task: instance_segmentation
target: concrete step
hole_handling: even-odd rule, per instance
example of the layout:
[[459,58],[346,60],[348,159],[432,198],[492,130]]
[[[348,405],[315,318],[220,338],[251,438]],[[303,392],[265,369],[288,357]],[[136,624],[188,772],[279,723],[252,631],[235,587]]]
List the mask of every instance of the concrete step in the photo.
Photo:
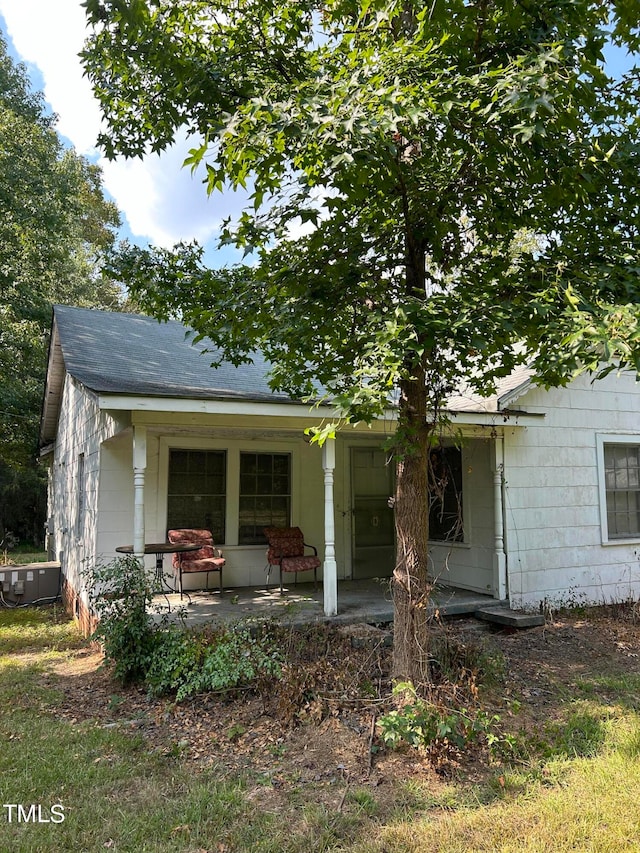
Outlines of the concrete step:
[[527,628],[545,625],[545,619],[543,615],[539,614],[511,610],[508,606],[499,605],[481,607],[475,611],[474,616],[479,619],[496,624],[517,628]]

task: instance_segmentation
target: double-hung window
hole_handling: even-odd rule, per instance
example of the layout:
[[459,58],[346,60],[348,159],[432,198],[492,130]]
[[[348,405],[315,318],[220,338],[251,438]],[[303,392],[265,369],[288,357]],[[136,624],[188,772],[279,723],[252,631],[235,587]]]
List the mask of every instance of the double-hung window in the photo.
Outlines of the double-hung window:
[[291,508],[291,456],[287,453],[251,453],[241,452],[240,458],[239,519],[239,529],[238,544],[242,545],[265,544],[263,528],[271,526],[286,527],[290,526]]
[[226,451],[217,450],[170,449],[169,455],[168,491],[167,502],[167,528],[198,528],[211,530],[215,544],[225,544],[226,494]]
[[603,441],[604,486],[606,505],[606,531],[608,540],[636,538],[640,538],[640,443],[632,442],[614,442]]

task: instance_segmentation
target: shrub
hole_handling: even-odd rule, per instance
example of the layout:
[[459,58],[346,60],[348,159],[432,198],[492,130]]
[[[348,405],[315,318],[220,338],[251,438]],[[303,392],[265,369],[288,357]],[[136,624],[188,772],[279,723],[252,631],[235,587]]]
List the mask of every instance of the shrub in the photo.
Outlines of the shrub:
[[195,633],[174,625],[167,625],[166,618],[155,624],[149,614],[154,592],[152,581],[140,561],[132,556],[126,556],[94,568],[86,573],[93,608],[100,621],[92,638],[102,643],[106,662],[112,664],[116,678],[124,683],[137,681],[145,683],[153,695],[175,694],[178,701],[197,693],[223,690],[271,679],[280,675],[282,660],[266,633],[255,639],[247,628],[238,627],[221,630],[213,634]]
[[83,574],[87,583],[92,607],[99,620],[98,626],[91,639],[100,642],[103,648],[106,662],[113,664],[115,677],[125,683],[138,680],[144,677],[154,648],[154,627],[147,611],[153,596],[153,588],[149,577],[142,563],[134,556],[128,555],[90,569]]
[[198,693],[229,690],[241,686],[260,683],[280,676],[282,664],[281,654],[270,644],[267,634],[255,639],[246,628],[238,626],[219,631],[212,635],[195,634],[172,626],[156,634],[153,652],[145,680],[151,692],[156,695],[174,692],[178,701]]

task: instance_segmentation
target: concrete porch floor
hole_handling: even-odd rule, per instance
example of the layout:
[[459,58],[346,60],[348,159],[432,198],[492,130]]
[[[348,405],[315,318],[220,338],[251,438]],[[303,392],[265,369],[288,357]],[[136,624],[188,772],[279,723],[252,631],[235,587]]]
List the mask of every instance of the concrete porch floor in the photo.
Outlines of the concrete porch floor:
[[[323,611],[323,595],[321,583],[315,593],[312,583],[285,586],[285,593],[280,596],[279,585],[273,586],[267,591],[262,587],[226,589],[221,596],[218,590],[190,592],[191,605],[186,595],[181,602],[179,593],[156,596],[154,602],[166,612],[167,602],[171,608],[168,618],[172,621],[178,621],[186,610],[185,621],[187,627],[201,627],[208,624],[233,623],[246,620],[260,621],[274,619],[282,622],[301,625],[327,621],[334,624],[357,623],[381,624],[393,622],[393,606],[388,578],[352,581],[338,581],[338,615],[326,621]],[[432,611],[438,610],[440,615],[447,616],[473,613],[480,608],[498,602],[490,596],[439,586],[434,587],[431,602]]]

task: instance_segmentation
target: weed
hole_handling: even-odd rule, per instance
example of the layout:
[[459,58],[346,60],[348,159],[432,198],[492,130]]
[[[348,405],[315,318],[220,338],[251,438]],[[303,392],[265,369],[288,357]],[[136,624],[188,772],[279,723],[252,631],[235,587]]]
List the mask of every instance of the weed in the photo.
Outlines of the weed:
[[247,628],[238,627],[221,630],[212,635],[194,633],[171,626],[155,633],[154,642],[144,680],[153,696],[174,693],[178,702],[197,693],[228,690],[244,685],[261,685],[280,676],[282,661],[278,650],[271,645],[267,636],[254,637]]
[[217,634],[195,633],[167,623],[165,618],[155,625],[148,612],[155,590],[141,561],[131,555],[95,568],[86,573],[94,609],[100,620],[93,638],[102,642],[106,662],[112,664],[115,677],[124,683],[136,681],[145,683],[153,695],[175,694],[177,702],[200,692],[227,690],[241,685],[263,683],[280,675],[281,661],[278,651],[270,644],[266,635],[254,637],[248,629],[239,627],[221,630]]
[[400,709],[391,711],[378,720],[384,742],[388,747],[396,748],[405,743],[415,748],[441,752],[451,747],[461,749],[470,744],[486,738],[491,729],[500,719],[496,716],[491,716],[480,710],[458,709],[444,708],[417,696],[414,687],[408,683],[399,683],[394,689],[394,695],[402,694],[411,698]]
[[606,728],[601,715],[582,710],[571,713],[565,720],[547,722],[531,731],[521,730],[515,733],[489,734],[488,739],[489,747],[493,758],[510,763],[526,764],[532,767],[538,764],[558,759],[588,758],[595,757],[603,747],[606,739]]
[[229,741],[233,742],[237,740],[241,737],[246,733],[246,728],[242,724],[238,723],[234,723],[227,728],[226,735]]
[[110,696],[108,704],[108,710],[112,711],[118,708],[125,700],[123,697],[116,694]]
[[446,681],[453,684],[469,683],[481,680],[484,684],[500,682],[504,677],[505,663],[502,655],[494,651],[490,653],[480,644],[466,641],[446,627],[440,632],[434,632],[431,650],[431,669],[433,678],[437,682]]
[[377,811],[377,803],[371,792],[364,788],[358,788],[349,792],[346,798],[346,802],[355,804],[362,812],[369,816],[375,815]]
[[604,743],[606,734],[602,719],[595,715],[585,711],[572,713],[566,721],[546,723],[544,727],[544,738],[540,743],[544,758],[557,758],[594,757],[600,750]]

